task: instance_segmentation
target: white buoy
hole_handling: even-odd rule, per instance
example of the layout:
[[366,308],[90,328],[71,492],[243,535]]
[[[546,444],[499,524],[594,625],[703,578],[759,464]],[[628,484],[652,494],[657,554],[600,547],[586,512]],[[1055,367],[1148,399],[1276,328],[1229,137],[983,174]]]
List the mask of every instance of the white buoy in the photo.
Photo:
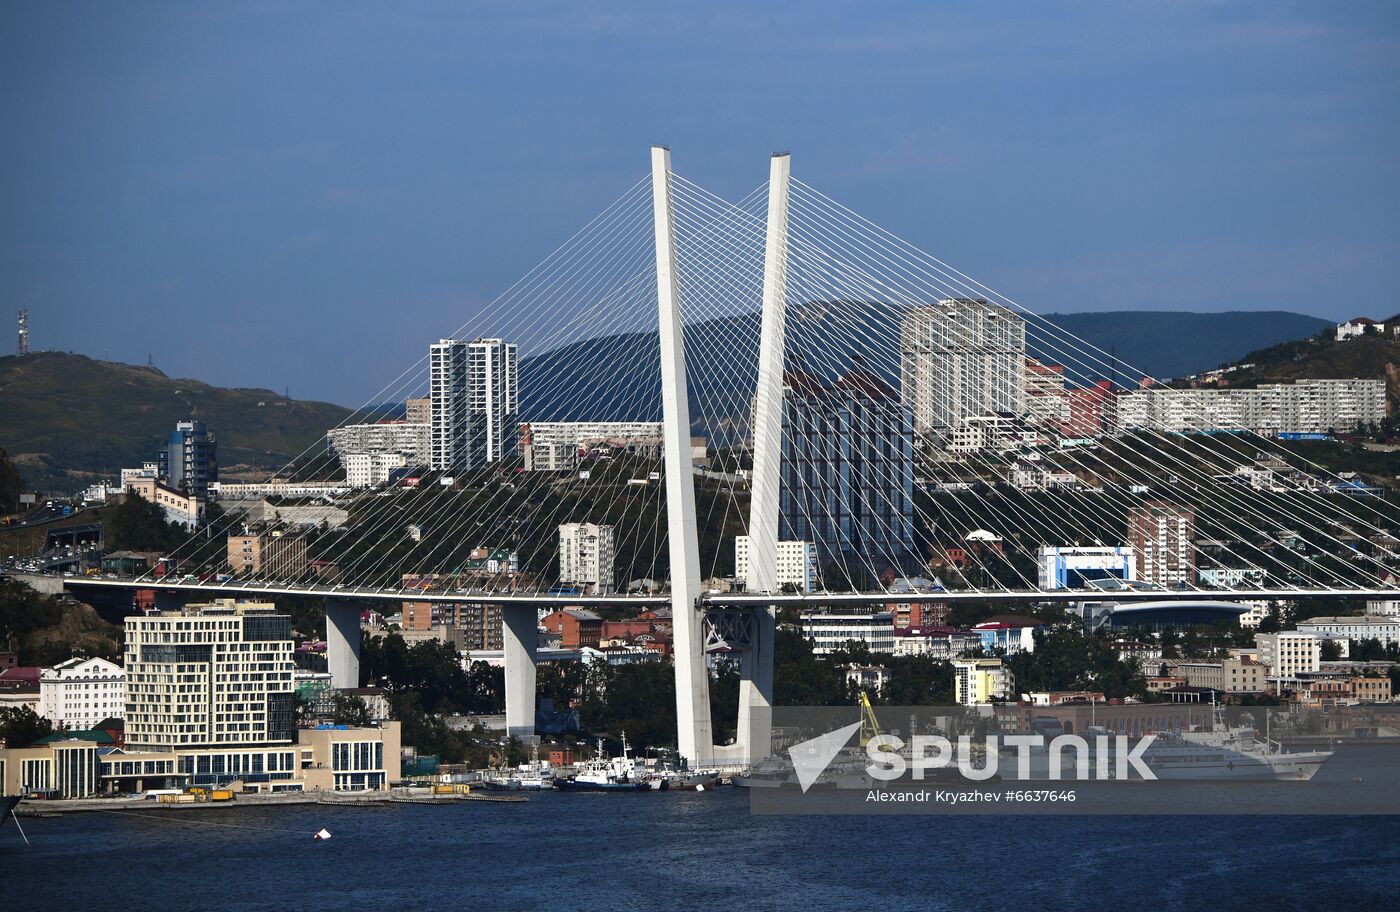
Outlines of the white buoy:
[[332,838],[332,834],[326,829],[322,827],[314,836],[314,840],[327,840]]
[[696,789],[697,792],[702,792],[706,790],[703,784],[697,784]]

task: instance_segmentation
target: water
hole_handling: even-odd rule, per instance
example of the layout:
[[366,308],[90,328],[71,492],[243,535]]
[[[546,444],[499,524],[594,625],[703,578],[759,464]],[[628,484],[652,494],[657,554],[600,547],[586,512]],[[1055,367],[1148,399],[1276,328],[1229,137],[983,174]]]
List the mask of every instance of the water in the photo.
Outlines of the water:
[[[778,910],[797,909],[942,910],[1009,909],[1182,910],[1391,909],[1400,890],[1400,817],[933,817],[753,817],[744,790],[724,789],[709,793],[541,794],[522,804],[243,807],[202,811],[142,810],[142,817],[97,812],[23,821],[33,847],[26,849],[11,821],[0,829],[0,908],[43,910],[339,910],[710,909]],[[322,825],[334,834],[328,842],[311,839]]]

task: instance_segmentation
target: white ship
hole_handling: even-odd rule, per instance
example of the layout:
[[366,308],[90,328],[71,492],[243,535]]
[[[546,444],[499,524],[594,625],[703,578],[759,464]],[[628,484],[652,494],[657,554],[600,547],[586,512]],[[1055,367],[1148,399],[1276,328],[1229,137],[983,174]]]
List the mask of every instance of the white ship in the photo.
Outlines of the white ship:
[[[1303,781],[1310,779],[1332,755],[1332,751],[1286,752],[1278,743],[1266,738],[1258,738],[1252,726],[1225,726],[1217,711],[1215,731],[1159,732],[1141,755],[1141,762],[1158,780],[1177,780],[1246,781],[1250,780]],[[1041,746],[1030,750],[1029,778],[1039,780],[1048,779],[1050,754],[1047,747]],[[1076,780],[1076,758],[1073,749],[1061,751],[1059,781]],[[1017,751],[1005,748],[1000,755],[999,769],[1004,780],[1017,776]],[[1091,728],[1084,733],[1090,749],[1085,759],[1092,777],[1097,765],[1096,736],[1114,733]],[[1107,766],[1111,775],[1116,776],[1116,758],[1111,758]],[[1129,766],[1129,778],[1144,778]],[[1130,750],[1139,742],[1129,744]]]

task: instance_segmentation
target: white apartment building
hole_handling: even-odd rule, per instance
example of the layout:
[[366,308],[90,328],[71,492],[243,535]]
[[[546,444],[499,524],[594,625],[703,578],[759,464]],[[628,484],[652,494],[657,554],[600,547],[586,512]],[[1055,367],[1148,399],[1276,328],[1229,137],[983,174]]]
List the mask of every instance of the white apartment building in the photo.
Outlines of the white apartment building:
[[343,462],[346,454],[379,453],[394,453],[404,455],[409,461],[418,462],[426,461],[431,448],[431,423],[400,421],[384,421],[373,423],[347,425],[327,431],[327,443],[329,448],[341,456]]
[[71,731],[91,729],[106,718],[123,718],[126,704],[125,674],[121,667],[105,659],[75,657],[41,671],[38,714],[49,720],[56,728]]
[[1368,616],[1400,617],[1400,600],[1392,599],[1368,600],[1366,604],[1366,612]]
[[660,454],[661,422],[635,421],[618,421],[614,422],[529,422],[519,424],[517,432],[519,446],[527,471],[561,471],[572,470],[578,466],[580,451],[592,444],[610,443],[628,449],[643,447],[649,452],[653,449]]
[[956,298],[912,309],[903,321],[901,336],[901,391],[903,405],[910,411],[914,431],[940,446],[967,417],[1000,414],[1020,415],[1025,399],[1025,321],[1012,310],[980,299]]
[[1259,652],[1259,662],[1269,667],[1269,677],[1282,678],[1293,677],[1301,673],[1318,672],[1321,659],[1321,637],[1314,633],[1299,630],[1270,633],[1255,633],[1255,642]]
[[346,472],[346,484],[353,489],[362,489],[386,484],[394,470],[405,468],[409,463],[408,457],[400,452],[343,453],[341,460]]
[[291,498],[315,498],[326,499],[342,496],[351,492],[347,483],[314,481],[304,482],[269,481],[258,483],[237,483],[215,482],[209,485],[211,498],[221,501],[258,500],[272,497]]
[[1170,432],[1225,430],[1247,430],[1266,435],[1282,433],[1323,433],[1353,429],[1359,425],[1377,423],[1385,417],[1385,381],[1381,379],[1332,379],[1324,380],[1300,380],[1290,384],[1266,384],[1254,389],[1179,389],[1157,388],[1125,392],[1117,398],[1117,426],[1120,431],[1143,429]]
[[1338,617],[1314,617],[1296,624],[1298,631],[1314,634],[1323,639],[1342,639],[1354,641],[1376,639],[1384,646],[1400,642],[1400,617],[1382,616],[1342,616]]
[[[779,588],[790,584],[802,591],[811,591],[817,588],[817,555],[814,543],[806,541],[779,541],[777,545],[777,569],[776,581]],[[747,580],[750,561],[750,536],[743,535],[735,537],[735,579],[742,583]]]
[[814,655],[827,655],[853,641],[864,643],[871,652],[893,653],[896,646],[892,612],[862,612],[849,610],[805,611],[801,619],[803,635],[812,645]]
[[955,685],[955,700],[959,705],[970,706],[1014,699],[1016,695],[1014,675],[996,658],[961,658],[952,660]]
[[1070,418],[1069,400],[1066,394],[1065,369],[1063,365],[1044,363],[1034,358],[1025,358],[1024,405],[1027,420],[1039,426],[1056,427]]
[[568,523],[559,525],[560,582],[581,586],[586,593],[605,593],[612,590],[614,583],[614,530],[612,526],[587,523]]
[[517,346],[497,338],[481,338],[468,342],[446,338],[430,346],[430,465],[434,470],[448,472],[477,468],[504,458],[515,446],[519,408]]
[[290,619],[269,603],[237,603],[227,599],[213,604],[129,617],[125,621],[127,703],[125,717],[127,748],[132,751],[219,748],[242,753],[251,748],[269,748],[252,754],[246,761],[221,758],[221,765],[237,767],[237,772],[277,772],[285,762],[294,764],[287,771],[295,773],[294,664]]

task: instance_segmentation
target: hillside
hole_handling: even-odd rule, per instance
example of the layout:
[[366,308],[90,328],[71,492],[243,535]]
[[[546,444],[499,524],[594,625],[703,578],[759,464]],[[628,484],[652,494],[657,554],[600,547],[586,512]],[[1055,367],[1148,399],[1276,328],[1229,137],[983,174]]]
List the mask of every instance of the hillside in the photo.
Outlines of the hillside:
[[207,421],[218,437],[221,468],[228,473],[279,468],[352,413],[347,409],[329,403],[290,401],[269,390],[214,387],[197,380],[170,378],[155,368],[102,361],[80,355],[50,352],[0,358],[0,447],[8,452],[30,485],[40,489],[73,490],[102,477],[113,477],[120,468],[152,459],[178,420],[194,417]]

